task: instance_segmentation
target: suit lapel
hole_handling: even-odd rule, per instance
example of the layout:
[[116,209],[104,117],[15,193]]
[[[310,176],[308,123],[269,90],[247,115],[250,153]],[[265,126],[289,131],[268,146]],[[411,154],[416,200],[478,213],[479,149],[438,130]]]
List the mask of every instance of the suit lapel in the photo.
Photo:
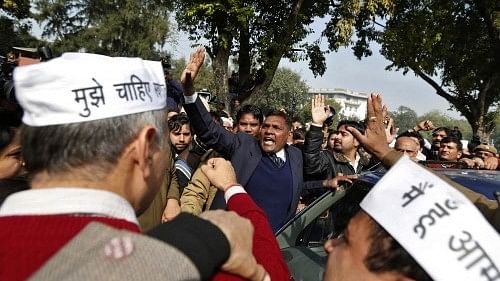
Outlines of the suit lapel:
[[[288,145],[286,147],[287,157],[289,157],[292,174],[292,189],[293,187],[292,194],[292,204],[293,204],[298,201],[298,197],[300,196],[299,192],[300,190],[299,186],[301,179],[301,172],[302,166],[301,168],[302,159],[300,159],[299,154],[295,153]],[[292,205],[290,210],[289,210],[288,214],[289,218],[292,214],[295,214],[295,209],[293,205]]]

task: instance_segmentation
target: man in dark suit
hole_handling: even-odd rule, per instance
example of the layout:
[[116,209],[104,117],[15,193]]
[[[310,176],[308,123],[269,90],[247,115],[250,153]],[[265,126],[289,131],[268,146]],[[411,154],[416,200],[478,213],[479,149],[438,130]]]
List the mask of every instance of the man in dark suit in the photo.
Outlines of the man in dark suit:
[[[301,151],[295,147],[286,144],[290,131],[291,125],[285,113],[278,111],[273,111],[267,115],[262,125],[258,139],[246,133],[233,134],[214,122],[200,100],[194,93],[193,82],[204,60],[204,49],[198,49],[191,59],[183,73],[181,79],[183,86],[185,102],[184,107],[192,123],[194,131],[203,142],[230,160],[236,171],[237,179],[256,202],[266,213],[274,232],[278,230],[284,223],[294,216],[299,201],[303,180],[303,163]],[[216,195],[212,208],[225,207],[220,195]]]

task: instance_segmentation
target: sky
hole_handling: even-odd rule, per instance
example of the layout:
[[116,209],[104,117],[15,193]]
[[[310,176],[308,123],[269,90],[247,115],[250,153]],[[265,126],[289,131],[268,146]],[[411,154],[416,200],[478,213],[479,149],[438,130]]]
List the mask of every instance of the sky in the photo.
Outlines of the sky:
[[[391,63],[379,53],[380,46],[372,42],[372,56],[358,60],[354,55],[350,47],[342,49],[338,52],[331,53],[326,56],[326,62],[327,70],[323,76],[314,77],[308,66],[308,61],[292,62],[283,58],[279,67],[286,67],[298,72],[310,88],[343,88],[365,93],[377,92],[382,94],[383,100],[391,111],[396,110],[401,104],[416,111],[419,116],[433,110],[438,110],[451,117],[463,119],[457,111],[449,111],[449,103],[437,95],[432,87],[412,72],[403,75],[401,71],[388,71],[384,68]],[[172,53],[173,57],[178,58],[182,57],[189,58],[189,53],[195,50],[190,46],[197,43],[189,40],[187,35],[179,32],[176,36],[176,42],[167,43],[166,50]],[[316,40],[325,23],[325,19],[319,19],[311,25],[316,34],[310,34],[306,40]]]

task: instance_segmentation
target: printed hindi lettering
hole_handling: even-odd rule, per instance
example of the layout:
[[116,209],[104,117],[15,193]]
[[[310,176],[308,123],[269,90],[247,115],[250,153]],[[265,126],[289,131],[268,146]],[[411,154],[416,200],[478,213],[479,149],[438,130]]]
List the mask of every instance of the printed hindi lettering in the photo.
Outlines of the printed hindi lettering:
[[464,235],[463,238],[455,237],[455,235],[452,235],[449,240],[448,245],[449,249],[455,252],[459,252],[461,254],[457,259],[458,261],[467,260],[469,261],[465,268],[469,270],[483,262],[480,268],[479,274],[485,278],[484,280],[491,281],[500,280],[500,272],[497,266],[478,241],[474,240],[472,235],[467,231],[461,231]]
[[157,97],[161,97],[164,90],[163,90],[165,87],[165,85],[156,83],[153,83],[154,89],[154,91],[157,96]]
[[137,90],[139,94],[139,97],[143,102],[146,95],[147,97],[148,95],[150,102],[152,102],[152,98],[149,93],[150,91],[150,86],[148,82],[143,82],[138,76],[134,75],[132,75],[130,79],[131,83],[130,83],[134,88],[134,90]]
[[424,183],[420,183],[419,182],[418,187],[414,185],[411,186],[411,190],[403,194],[402,199],[407,199],[402,205],[402,207],[406,207],[408,205],[419,196],[424,195],[424,192],[426,188],[432,188],[434,184],[425,182]]
[[92,79],[98,86],[93,89],[94,90],[90,92],[90,96],[92,100],[91,103],[93,105],[96,107],[99,107],[99,102],[103,102],[102,103],[104,106],[105,104],[104,94],[102,89],[103,87],[95,80],[97,79],[92,78]]
[[427,220],[427,226],[431,226],[436,223],[436,219],[451,215],[447,210],[454,210],[458,208],[455,201],[448,199],[444,202],[445,208],[439,203],[434,203],[436,208],[431,208],[428,213],[421,216],[418,221],[418,224],[414,226],[414,231],[422,240],[426,234],[426,228],[425,223]]
[[105,103],[104,94],[102,89],[104,88],[99,84],[95,78],[91,78],[96,84],[97,86],[81,88],[72,90],[75,94],[75,101],[79,104],[82,100],[84,104],[84,108],[82,113],[78,114],[83,117],[88,117],[91,115],[91,111],[89,108],[87,99],[89,94],[92,100],[91,103],[94,107],[99,107],[100,100],[104,105]]
[[118,93],[118,96],[123,99],[126,99],[126,101],[132,101],[140,99],[141,101],[145,101],[146,95],[152,103],[152,98],[150,94],[150,82],[143,82],[137,75],[133,74],[130,78],[130,82],[121,83],[113,85]]

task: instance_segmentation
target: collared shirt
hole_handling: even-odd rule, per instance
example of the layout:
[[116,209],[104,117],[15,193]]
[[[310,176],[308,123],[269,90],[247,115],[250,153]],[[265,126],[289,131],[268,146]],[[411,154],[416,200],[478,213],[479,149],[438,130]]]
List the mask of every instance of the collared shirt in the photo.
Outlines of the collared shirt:
[[286,162],[286,155],[285,150],[283,147],[281,150],[275,153],[276,156],[280,158],[285,162]]
[[184,100],[185,104],[195,103],[196,100],[198,96],[199,95],[195,93],[191,96],[188,96],[184,95]]
[[32,189],[15,193],[9,196],[0,208],[0,216],[35,215],[75,214],[84,214],[122,219],[138,225],[137,218],[135,212],[130,203],[120,196],[112,192],[102,190],[86,188],[69,187],[56,187],[54,188]]
[[[196,93],[191,96],[184,96],[185,101],[185,105],[186,104],[194,103],[196,100],[198,96]],[[277,157],[281,158],[285,163],[286,161],[286,155],[285,150],[283,147],[281,150],[275,153]],[[357,163],[356,161],[356,165],[357,167]],[[359,159],[358,160],[359,162]]]
[[358,152],[356,152],[355,160],[353,161],[349,160],[349,164],[354,168],[354,171],[357,171],[357,168],[361,157],[360,156]]

